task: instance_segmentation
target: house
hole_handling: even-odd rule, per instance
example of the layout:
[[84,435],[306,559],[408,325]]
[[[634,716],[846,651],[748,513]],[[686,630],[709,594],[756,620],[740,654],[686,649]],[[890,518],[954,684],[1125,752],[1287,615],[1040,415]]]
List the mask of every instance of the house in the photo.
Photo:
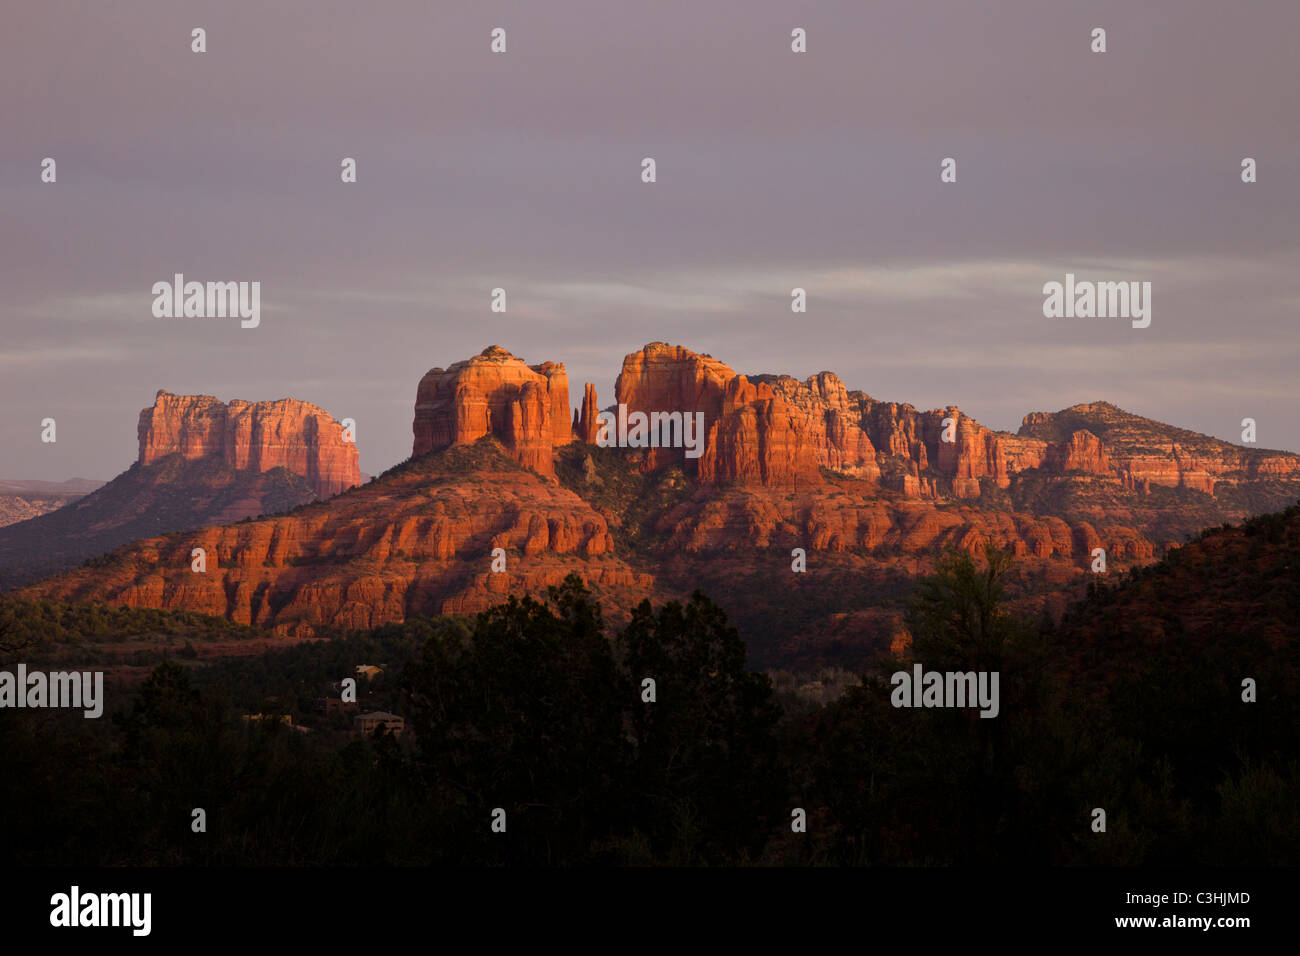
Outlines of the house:
[[346,702],[336,697],[322,697],[314,699],[313,707],[316,712],[328,715],[338,712],[347,711],[353,711],[357,709],[357,704],[354,700]]
[[395,737],[400,737],[404,730],[404,719],[400,716],[385,712],[377,711],[359,715],[354,720],[354,729],[364,736],[369,736],[382,727],[386,733],[390,733]]
[[374,665],[359,665],[355,667],[355,672],[358,677],[364,677],[368,680],[373,678],[378,675],[383,673],[383,669]]
[[292,719],[290,714],[268,714],[256,713],[242,715],[242,719],[247,722],[255,720],[260,721],[270,721],[282,723],[286,725],[292,726]]

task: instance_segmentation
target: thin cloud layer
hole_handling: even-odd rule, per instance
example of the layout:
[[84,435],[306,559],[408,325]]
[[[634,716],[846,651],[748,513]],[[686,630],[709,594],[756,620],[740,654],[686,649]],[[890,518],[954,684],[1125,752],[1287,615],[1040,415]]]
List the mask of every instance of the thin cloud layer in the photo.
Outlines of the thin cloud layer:
[[[1288,1],[1245,3],[970,4],[665,2],[638,8],[600,2],[463,4],[314,3],[309,11],[253,4],[141,3],[118,9],[56,0],[14,11],[0,68],[6,95],[0,193],[5,213],[0,394],[6,478],[112,477],[134,459],[136,415],[160,388],[251,400],[295,396],[357,421],[363,470],[376,474],[409,453],[414,386],[423,372],[500,343],[531,362],[564,361],[576,386],[590,379],[608,404],[622,355],[653,339],[679,342],[748,372],[839,373],[851,389],[927,407],[956,403],[989,426],[1014,429],[1024,413],[1104,398],[1139,413],[1236,441],[1243,416],[1259,420],[1261,444],[1300,450],[1300,422],[1294,421],[1300,154],[1299,70],[1292,49],[1300,8]],[[1153,325],[1043,319],[1041,286],[1066,274],[1153,281]],[[192,279],[261,281],[262,324],[152,318],[150,287],[180,271]],[[501,24],[510,34],[507,55],[488,52],[488,30]],[[1094,25],[1108,28],[1109,52],[1087,52]],[[808,29],[809,53],[789,53],[791,27]],[[1241,157],[1258,159],[1259,183],[1239,182]],[[189,30],[206,27],[210,52],[190,53]],[[59,443],[41,445],[39,422],[59,419]],[[342,157],[358,159],[358,183],[339,183]],[[939,183],[939,160],[958,159],[958,182]],[[42,157],[58,159],[58,183],[39,182]],[[491,288],[508,290],[507,314],[488,311]],[[794,286],[808,290],[808,314],[789,313]],[[658,160],[658,183],[639,182],[642,157]]]

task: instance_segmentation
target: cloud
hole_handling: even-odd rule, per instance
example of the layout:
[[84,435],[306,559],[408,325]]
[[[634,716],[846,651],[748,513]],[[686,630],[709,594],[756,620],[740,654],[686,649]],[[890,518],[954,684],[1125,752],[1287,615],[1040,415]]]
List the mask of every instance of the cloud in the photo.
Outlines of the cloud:
[[61,346],[51,345],[32,348],[6,348],[0,355],[0,365],[16,369],[46,370],[47,366],[77,363],[89,363],[120,362],[131,358],[132,354],[129,350],[119,347],[94,348],[82,346]]
[[10,306],[8,310],[21,317],[38,320],[54,320],[75,322],[134,321],[159,321],[152,316],[151,308],[154,297],[147,287],[137,293],[105,291],[55,295],[20,304]]

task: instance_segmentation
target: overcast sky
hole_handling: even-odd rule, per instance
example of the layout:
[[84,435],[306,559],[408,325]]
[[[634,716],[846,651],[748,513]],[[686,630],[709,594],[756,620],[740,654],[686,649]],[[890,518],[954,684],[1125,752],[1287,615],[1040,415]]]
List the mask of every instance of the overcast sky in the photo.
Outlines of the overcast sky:
[[[0,478],[112,478],[136,458],[136,418],[158,389],[256,401],[293,396],[357,421],[362,470],[376,474],[410,454],[413,399],[420,375],[500,343],[530,363],[565,362],[575,404],[589,380],[606,406],[624,354],[659,339],[713,354],[743,373],[836,371],[850,388],[927,408],[956,404],[987,426],[1015,431],[1025,413],[1104,399],[1137,413],[1239,442],[1241,418],[1257,418],[1259,445],[1300,451],[1296,328],[1300,313],[1300,2],[1268,2],[773,2],[716,0],[459,2],[99,3],[15,0],[0,26],[0,281]],[[261,282],[262,326],[243,330],[237,319],[155,319],[151,286],[179,271],[188,279]],[[1070,272],[1082,279],[1152,281],[1152,322],[1043,318],[1043,285]],[[358,183],[340,183],[342,157],[358,159]],[[808,290],[808,314],[790,313],[793,286]],[[489,293],[505,286],[509,312],[490,313]],[[40,443],[42,418],[58,420],[57,444]],[[957,183],[939,182],[942,158],[957,159]],[[790,52],[792,28],[807,29],[808,53]],[[56,158],[58,183],[40,183],[41,160]],[[1259,182],[1241,183],[1240,161],[1257,159]],[[489,51],[494,26],[507,29],[507,54]],[[641,159],[655,157],[659,182],[641,183]],[[1090,31],[1106,28],[1108,52],[1090,53]],[[191,53],[191,28],[207,29],[207,53]]]

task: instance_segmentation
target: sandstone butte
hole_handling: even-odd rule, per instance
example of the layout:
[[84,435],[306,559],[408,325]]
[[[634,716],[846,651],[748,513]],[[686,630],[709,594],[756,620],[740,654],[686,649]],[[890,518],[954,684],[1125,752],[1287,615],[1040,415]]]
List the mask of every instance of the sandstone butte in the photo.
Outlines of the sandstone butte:
[[456,445],[471,443],[491,434],[514,460],[542,474],[554,476],[554,451],[573,440],[567,375],[563,365],[549,362],[531,367],[499,346],[490,346],[477,356],[444,369],[434,367],[421,378],[417,390],[413,425],[414,439],[412,455],[416,457]]
[[[683,596],[702,585],[755,633],[766,625],[788,649],[821,639],[897,638],[897,613],[872,606],[897,591],[897,576],[923,573],[943,548],[1011,547],[1022,559],[1023,581],[1054,594],[1076,593],[1098,546],[1114,568],[1147,562],[1186,534],[1256,510],[1283,507],[1300,495],[1300,455],[1240,447],[1153,422],[1101,402],[1026,416],[1018,434],[991,431],[953,406],[927,411],[871,398],[826,371],[801,381],[785,375],[740,375],[716,358],[655,342],[625,357],[614,397],[631,410],[705,414],[704,455],[691,461],[680,448],[582,450],[596,440],[597,395],[589,383],[572,415],[564,365],[529,365],[499,347],[424,375],[416,389],[412,459],[349,494],[243,524],[138,542],[100,567],[56,577],[28,590],[37,595],[209,612],[287,633],[375,626],[417,613],[480,611],[511,594],[540,594],[573,570],[585,578],[615,618],[646,597]],[[197,412],[141,435],[141,447],[227,450],[228,417]],[[789,576],[792,548],[806,548],[819,574]],[[205,576],[189,572],[189,550],[201,545],[210,555]],[[491,550],[507,549],[507,572],[489,572]]]
[[341,425],[319,407],[291,399],[252,403],[235,400],[226,405],[211,396],[177,396],[164,390],[138,417],[138,461],[114,479],[64,507],[0,528],[0,590],[41,579],[132,542],[164,533],[226,523],[285,510],[344,491],[360,483],[356,446],[344,439]]
[[188,460],[212,460],[240,472],[261,473],[280,466],[306,479],[317,496],[325,499],[361,483],[356,445],[344,439],[342,426],[318,406],[291,399],[253,403],[237,400],[225,404],[211,396],[185,396],[159,390],[154,405],[141,411],[138,424],[139,465],[148,466],[176,453]]

